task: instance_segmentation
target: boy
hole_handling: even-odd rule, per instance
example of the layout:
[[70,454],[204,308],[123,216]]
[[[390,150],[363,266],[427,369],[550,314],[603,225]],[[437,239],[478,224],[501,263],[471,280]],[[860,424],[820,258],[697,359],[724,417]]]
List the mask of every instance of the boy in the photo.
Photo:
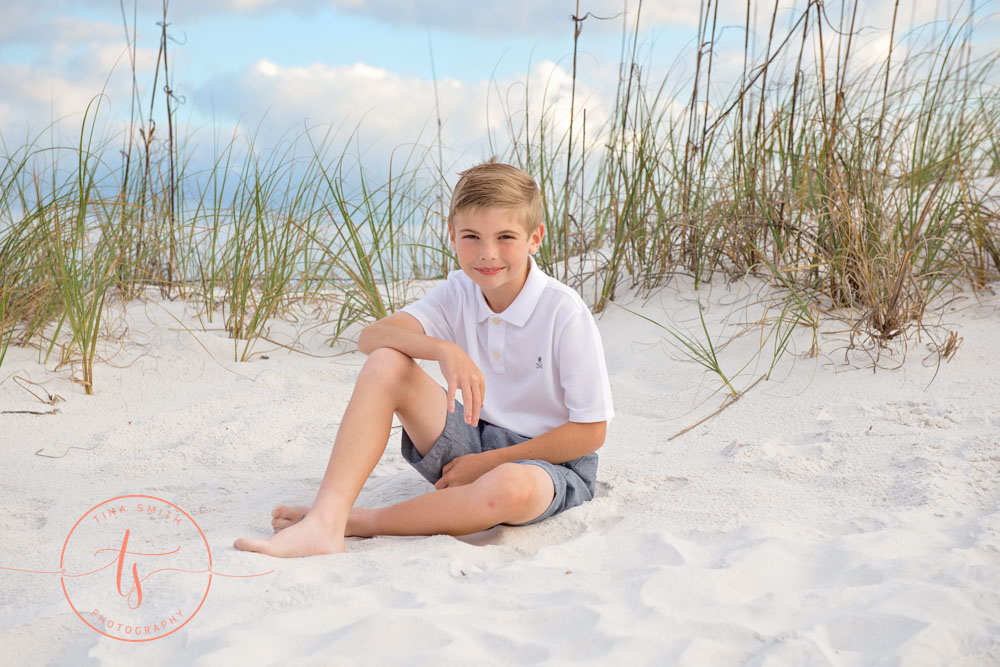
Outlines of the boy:
[[[344,414],[321,485],[312,508],[279,506],[273,512],[274,537],[264,540],[239,538],[236,548],[284,557],[344,552],[344,536],[468,534],[502,524],[522,525],[538,521],[593,498],[597,459],[613,409],[601,341],[592,315],[576,292],[540,272],[532,258],[544,236],[539,190],[531,177],[522,170],[492,161],[463,172],[455,189],[448,220],[451,243],[461,268],[415,303],[366,327],[359,338],[358,349],[368,355]],[[389,436],[394,413],[403,425],[402,454],[436,489],[429,493],[380,509],[352,508],[361,488],[380,458]],[[413,360],[436,360],[447,383],[446,392]],[[465,406],[455,400],[459,391]]]

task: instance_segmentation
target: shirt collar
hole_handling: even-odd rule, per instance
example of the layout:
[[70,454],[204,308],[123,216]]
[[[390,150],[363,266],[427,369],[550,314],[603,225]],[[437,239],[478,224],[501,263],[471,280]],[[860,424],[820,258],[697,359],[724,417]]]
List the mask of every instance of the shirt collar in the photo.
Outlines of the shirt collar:
[[529,255],[529,271],[525,283],[515,299],[507,309],[500,313],[494,313],[487,303],[481,289],[477,289],[478,314],[477,321],[481,323],[490,317],[498,317],[510,324],[520,327],[524,326],[534,310],[545,288],[547,281],[547,276],[538,268],[533,256]]

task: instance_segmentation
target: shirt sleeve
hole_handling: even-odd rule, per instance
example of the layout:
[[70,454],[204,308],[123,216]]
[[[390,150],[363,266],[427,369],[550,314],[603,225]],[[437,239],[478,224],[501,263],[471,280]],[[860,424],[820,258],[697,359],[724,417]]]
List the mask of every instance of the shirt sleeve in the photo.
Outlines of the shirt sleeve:
[[585,307],[581,306],[568,320],[559,333],[557,341],[559,381],[564,393],[564,400],[569,413],[569,420],[575,422],[589,422],[610,421],[614,414],[609,380],[607,374],[604,350],[598,329],[592,315]]
[[453,281],[449,279],[440,283],[433,288],[422,298],[402,308],[400,312],[405,312],[416,318],[422,326],[426,335],[436,338],[454,342],[456,338],[454,328],[454,323],[450,321],[449,313],[454,313],[456,309],[448,305],[454,303],[453,293]]

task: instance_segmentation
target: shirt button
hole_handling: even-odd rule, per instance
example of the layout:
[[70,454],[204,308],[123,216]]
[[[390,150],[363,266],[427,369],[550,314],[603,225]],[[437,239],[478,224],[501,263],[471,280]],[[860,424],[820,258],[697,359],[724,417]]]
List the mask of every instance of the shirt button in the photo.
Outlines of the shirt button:
[[499,325],[501,323],[501,319],[497,317],[493,317],[492,319],[492,323],[495,325]]
[[495,359],[499,359],[501,355],[500,354],[498,351],[494,351],[493,354],[493,358]]

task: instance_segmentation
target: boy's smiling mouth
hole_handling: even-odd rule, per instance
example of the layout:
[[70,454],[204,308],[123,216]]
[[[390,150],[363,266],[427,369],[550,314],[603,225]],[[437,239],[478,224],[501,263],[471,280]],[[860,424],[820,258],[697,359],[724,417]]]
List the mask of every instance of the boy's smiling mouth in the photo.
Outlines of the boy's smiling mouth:
[[503,270],[503,267],[491,267],[487,268],[475,268],[476,271],[484,275],[491,276],[496,274]]

